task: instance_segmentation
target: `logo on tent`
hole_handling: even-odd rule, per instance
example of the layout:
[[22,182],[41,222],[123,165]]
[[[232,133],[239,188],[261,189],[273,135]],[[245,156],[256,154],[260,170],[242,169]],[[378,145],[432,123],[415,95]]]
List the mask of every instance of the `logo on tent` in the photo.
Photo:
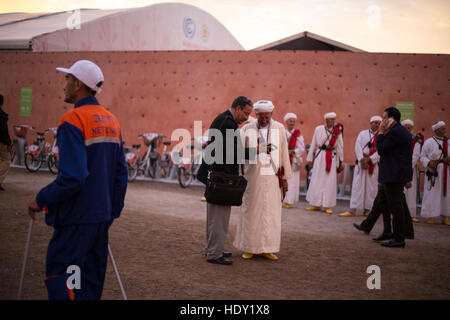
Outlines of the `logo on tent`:
[[183,31],[185,35],[186,38],[193,38],[195,34],[196,29],[195,22],[194,20],[188,17],[185,17],[183,23]]

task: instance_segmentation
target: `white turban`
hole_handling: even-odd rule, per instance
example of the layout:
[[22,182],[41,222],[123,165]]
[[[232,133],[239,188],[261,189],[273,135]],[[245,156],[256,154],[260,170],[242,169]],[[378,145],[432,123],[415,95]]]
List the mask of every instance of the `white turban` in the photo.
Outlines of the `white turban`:
[[272,101],[262,100],[261,100],[254,103],[253,106],[255,113],[268,112],[272,112],[274,108]]
[[414,125],[413,121],[409,119],[406,119],[402,121],[401,124],[402,126],[403,124],[403,126],[408,124],[412,126],[414,126]]
[[328,119],[335,118],[337,117],[336,113],[332,112],[328,113],[327,112],[324,116],[324,119]]
[[380,116],[376,115],[372,117],[371,116],[370,123],[376,121],[380,121],[381,123],[382,119]]
[[288,113],[284,116],[284,120],[285,122],[290,119],[294,119],[297,120],[297,118],[296,114],[292,113]]
[[432,130],[435,131],[442,127],[443,126],[447,125],[446,124],[444,121],[440,121],[438,122],[432,126]]

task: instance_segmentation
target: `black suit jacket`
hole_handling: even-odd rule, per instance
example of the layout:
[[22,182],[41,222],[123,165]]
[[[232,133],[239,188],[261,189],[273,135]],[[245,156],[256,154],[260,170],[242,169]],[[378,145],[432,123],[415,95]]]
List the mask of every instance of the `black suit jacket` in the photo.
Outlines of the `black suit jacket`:
[[0,143],[10,146],[11,144],[11,140],[9,135],[7,123],[8,121],[8,114],[6,114],[0,107]]
[[[238,125],[229,109],[216,117],[211,124],[210,129],[216,129],[220,130],[223,138],[223,156],[222,161],[215,162],[211,164],[207,164],[203,158],[203,160],[198,172],[197,177],[198,180],[206,184],[207,172],[209,170],[223,172],[230,174],[239,175],[239,164],[243,163],[243,159],[238,159],[238,155],[243,153],[238,153],[238,148],[244,151],[244,158],[248,158],[249,151],[244,149],[241,139],[234,136],[232,141],[227,141],[231,138],[230,131],[227,136],[227,128],[234,132],[238,129]],[[227,161],[227,152],[226,145],[233,145],[234,153],[233,161]],[[214,143],[214,137],[210,137],[209,144]],[[213,151],[211,156],[218,156]]]
[[404,183],[412,181],[412,137],[408,130],[398,123],[392,127],[386,135],[380,134],[377,137],[377,151],[380,156],[379,167],[379,183]]

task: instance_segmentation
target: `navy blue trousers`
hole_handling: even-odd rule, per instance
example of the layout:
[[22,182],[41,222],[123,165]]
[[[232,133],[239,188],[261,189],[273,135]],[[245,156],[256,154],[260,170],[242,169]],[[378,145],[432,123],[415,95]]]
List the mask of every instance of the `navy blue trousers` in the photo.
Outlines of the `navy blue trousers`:
[[[55,229],[53,236],[49,244],[46,259],[46,278],[45,282],[50,300],[96,300],[100,299],[102,294],[107,265],[108,249],[108,231],[112,221],[93,224],[85,224],[66,226]],[[73,288],[75,272],[70,269],[68,271],[69,266],[75,266],[79,268],[80,289]]]

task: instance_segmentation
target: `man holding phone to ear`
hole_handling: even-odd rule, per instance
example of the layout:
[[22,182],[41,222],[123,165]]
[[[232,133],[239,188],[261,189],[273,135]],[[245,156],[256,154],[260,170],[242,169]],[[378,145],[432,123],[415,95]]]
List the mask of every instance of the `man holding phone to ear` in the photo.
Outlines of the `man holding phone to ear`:
[[393,218],[393,240],[382,245],[388,247],[405,247],[405,234],[407,222],[407,214],[404,200],[404,187],[411,187],[412,175],[412,138],[410,132],[399,123],[401,116],[400,111],[394,107],[390,107],[384,110],[383,119],[380,128],[380,133],[377,138],[377,151],[380,156],[379,169],[379,182],[382,188],[381,199],[386,205]]

